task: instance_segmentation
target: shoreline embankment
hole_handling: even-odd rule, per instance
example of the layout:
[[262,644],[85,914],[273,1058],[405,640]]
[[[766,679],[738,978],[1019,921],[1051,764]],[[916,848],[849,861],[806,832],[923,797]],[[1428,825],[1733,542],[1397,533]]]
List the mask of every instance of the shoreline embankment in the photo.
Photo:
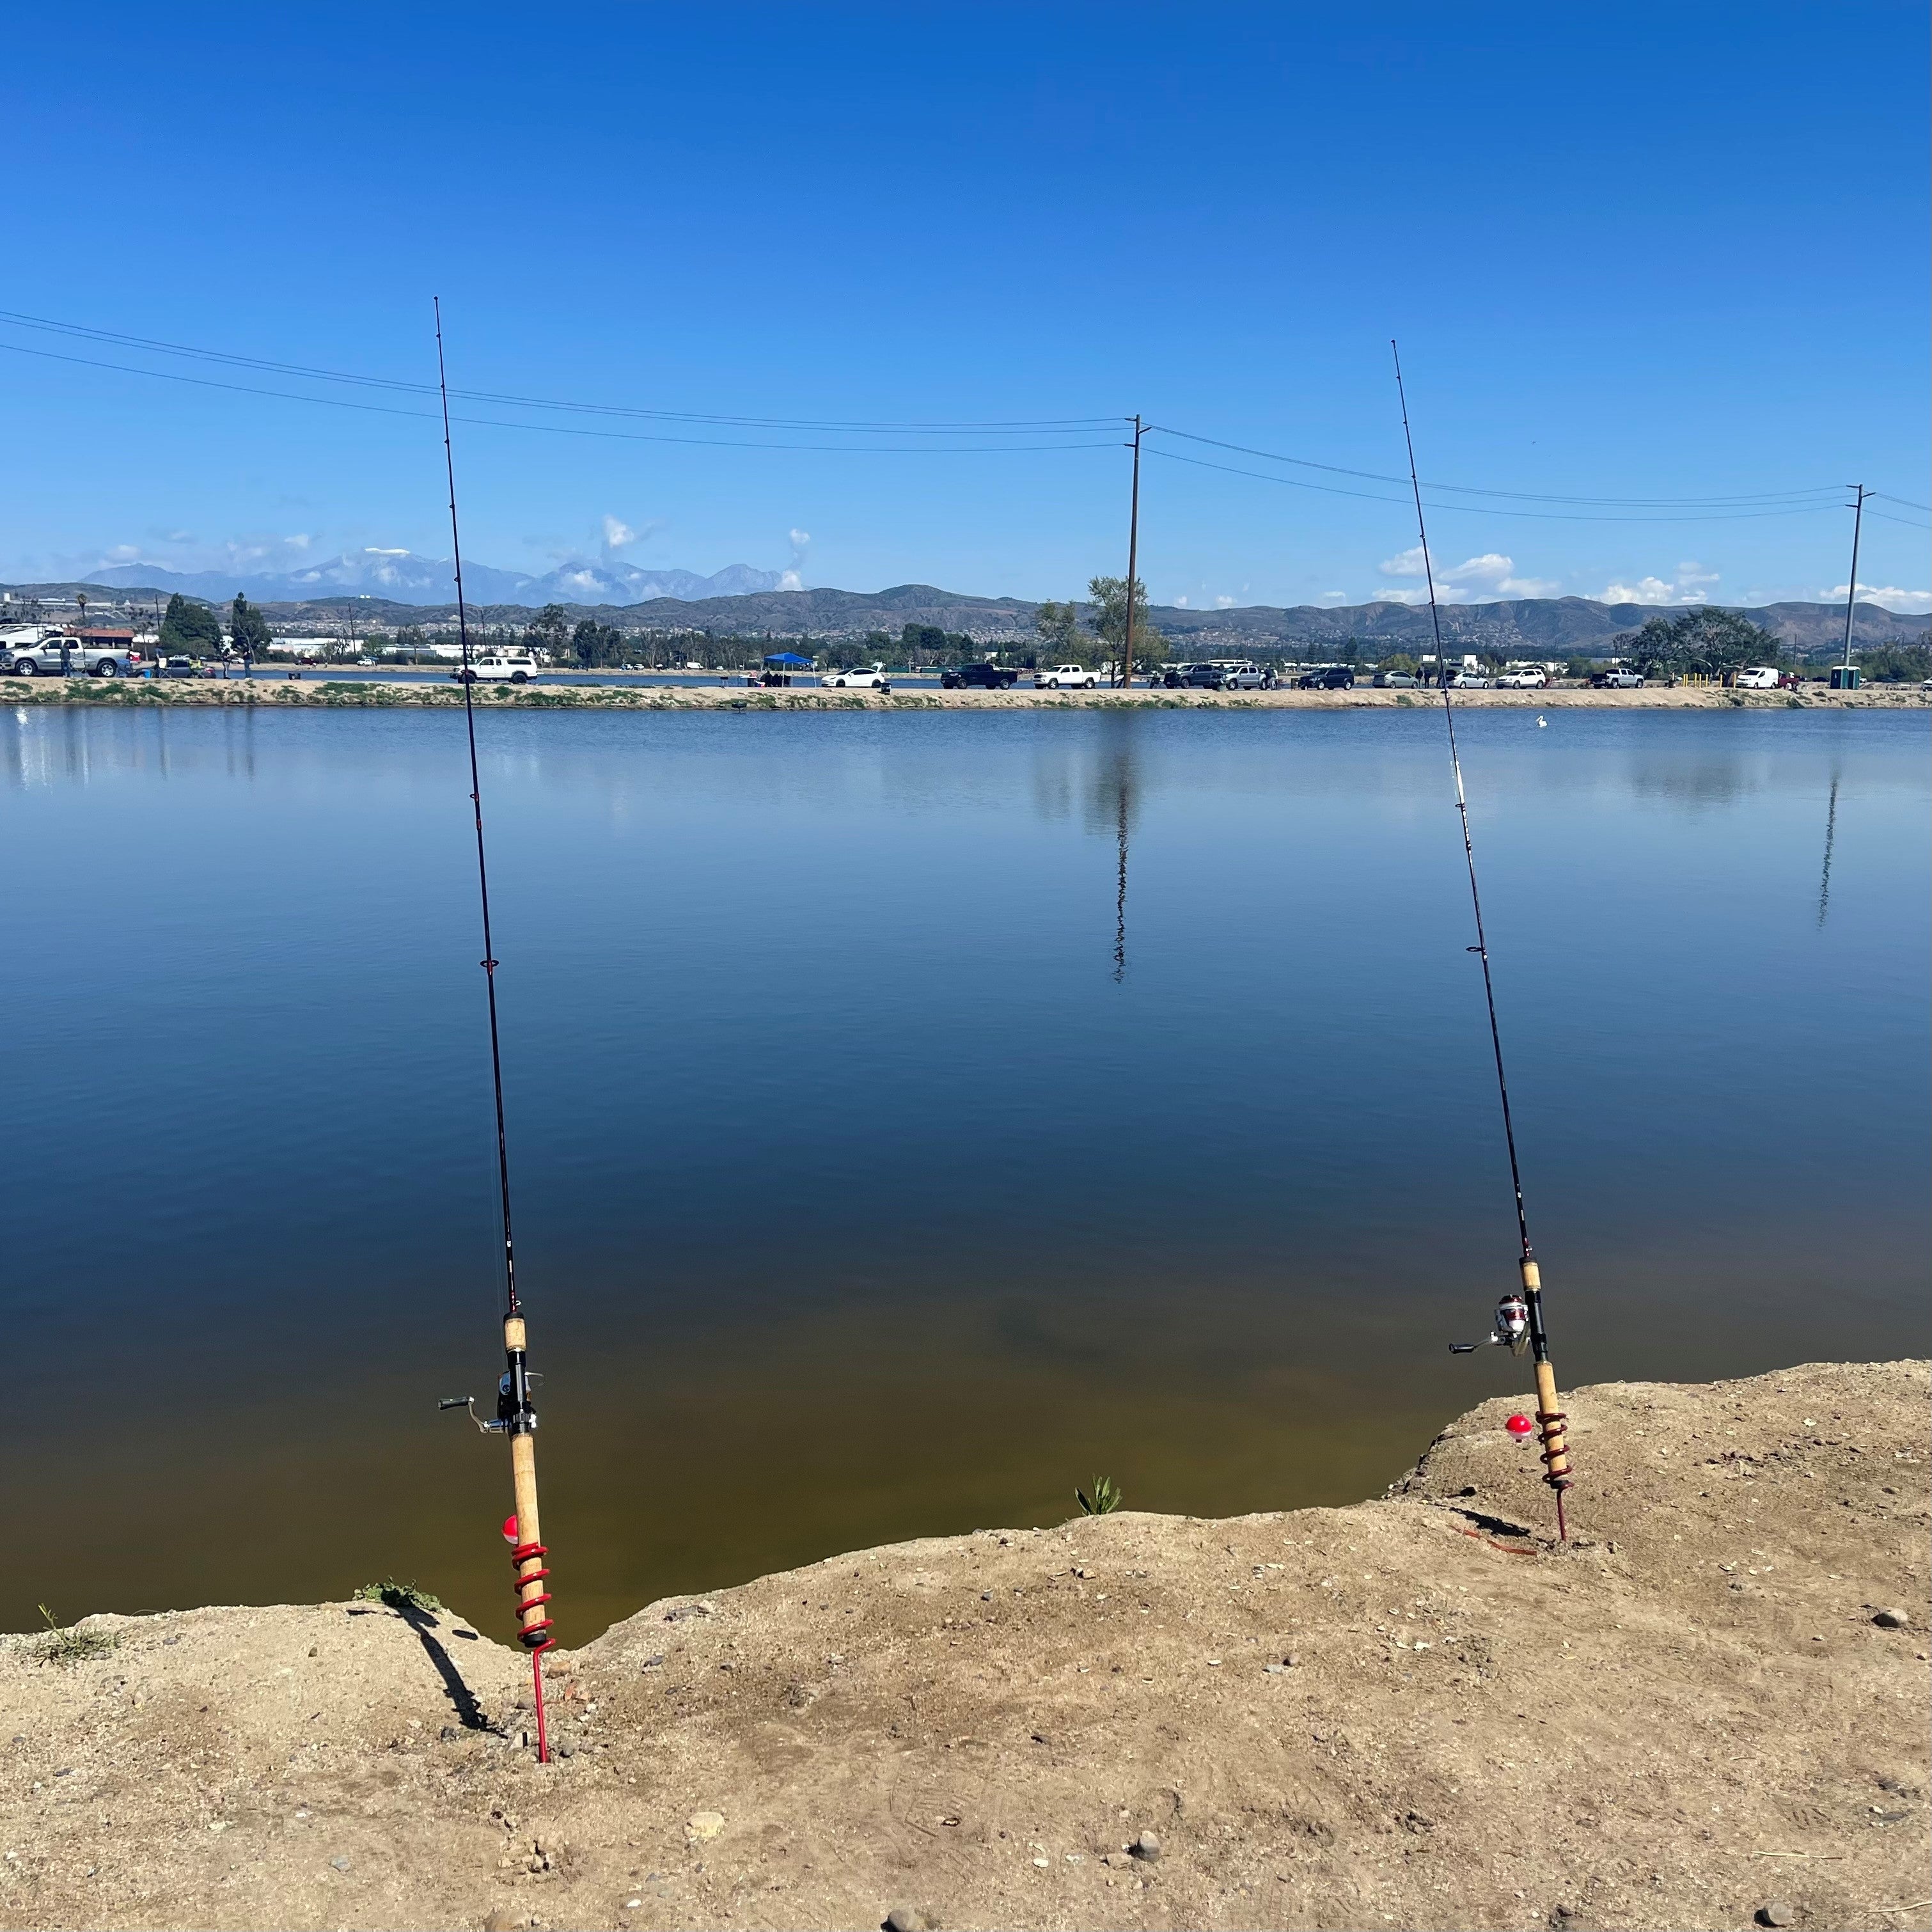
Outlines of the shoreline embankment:
[[[800,687],[767,688],[740,685],[478,684],[473,693],[478,709],[537,710],[893,712],[1127,710],[1336,712],[1437,705],[1439,694],[1420,690],[1222,692],[1137,688],[1090,692],[908,689],[885,693]],[[274,673],[248,679],[0,678],[0,701],[20,706],[316,708],[460,708],[463,692],[455,683],[352,680]],[[1683,685],[1626,692],[1558,688],[1540,691],[1472,691],[1455,694],[1457,709],[1570,710],[1932,709],[1932,688],[1877,686],[1851,692],[1751,692]]]
[[[850,1553],[739,1586],[661,1600],[548,1664],[557,1761],[534,1762],[526,1662],[440,1605],[404,1600],[90,1617],[69,1631],[0,1639],[10,1775],[0,1787],[0,1922],[13,1927],[966,1927],[1901,1928],[1927,1923],[1927,1363],[1817,1364],[1711,1384],[1609,1384],[1570,1391],[1573,1540],[1556,1544],[1538,1462],[1504,1426],[1520,1399],[1486,1401],[1449,1426],[1378,1500],[1218,1520],[1126,1512],[1041,1528],[979,1531]],[[568,1552],[557,1551],[560,1613],[568,1618]]]

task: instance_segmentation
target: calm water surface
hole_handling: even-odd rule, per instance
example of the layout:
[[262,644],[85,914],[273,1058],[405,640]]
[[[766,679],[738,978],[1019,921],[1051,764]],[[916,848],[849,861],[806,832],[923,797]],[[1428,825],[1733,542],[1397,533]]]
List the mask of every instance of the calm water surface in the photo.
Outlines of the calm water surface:
[[[892,1538],[1064,1517],[1076,1482],[1110,1473],[1136,1505],[1205,1514],[1358,1498],[1400,1473],[1444,1420],[1526,1376],[1502,1351],[1451,1360],[1514,1280],[1513,1225],[1439,715],[1345,712],[482,716],[521,1259],[542,1388],[545,1516],[566,1642],[651,1599]],[[33,708],[4,718],[10,1397],[31,1466],[16,1495],[0,1620],[228,1600],[314,1600],[393,1574],[506,1631],[506,1458],[435,1400],[491,1388],[500,1364],[483,1009],[459,719],[422,713],[117,712]],[[1462,724],[1532,1216],[1564,1381],[1744,1374],[1803,1359],[1926,1353],[1928,736],[1922,716],[1488,712]]]

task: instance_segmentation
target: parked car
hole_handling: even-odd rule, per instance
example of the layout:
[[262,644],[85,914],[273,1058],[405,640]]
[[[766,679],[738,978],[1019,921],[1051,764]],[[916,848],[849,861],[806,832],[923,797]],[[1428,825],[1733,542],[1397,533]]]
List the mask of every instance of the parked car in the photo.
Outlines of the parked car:
[[1374,687],[1384,688],[1413,688],[1418,686],[1418,680],[1413,675],[1400,671],[1378,670],[1373,679]]
[[1504,673],[1496,680],[1498,688],[1520,689],[1543,688],[1547,686],[1549,681],[1547,674],[1540,668],[1530,668]]
[[884,692],[890,690],[890,682],[882,664],[833,671],[824,674],[820,680],[821,687],[830,688],[867,688]]
[[158,675],[162,677],[194,677],[200,675],[200,668],[192,658],[184,656],[171,656],[158,662]]
[[1781,674],[1773,667],[1751,667],[1738,670],[1734,677],[1734,688],[1742,689],[1769,690],[1779,688]]
[[66,646],[68,674],[107,676],[134,675],[142,662],[140,653],[129,648],[92,643],[80,638],[52,637],[29,645],[10,646],[5,669],[14,675],[61,674],[62,669],[62,646]]
[[1304,689],[1338,689],[1352,688],[1355,682],[1355,673],[1353,668],[1347,665],[1334,665],[1320,668],[1303,674],[1298,680],[1298,688]]
[[487,653],[473,657],[468,668],[459,664],[452,670],[451,677],[458,682],[507,682],[514,684],[526,683],[538,674],[538,666],[535,658],[526,653]]
[[1597,671],[1592,675],[1591,683],[1593,688],[1618,689],[1642,688],[1646,680],[1641,674],[1627,669],[1619,668]]
[[1100,672],[1073,663],[1041,669],[1035,673],[1036,688],[1095,688],[1100,682]]
[[1495,681],[1486,675],[1465,669],[1455,673],[1450,681],[1450,688],[1454,689],[1487,689],[1492,688]]
[[1017,684],[1018,670],[984,662],[944,668],[941,672],[941,686],[946,688],[977,688],[993,690],[1008,689]]
[[1272,689],[1278,681],[1274,670],[1250,661],[1245,661],[1222,667],[1221,689]]

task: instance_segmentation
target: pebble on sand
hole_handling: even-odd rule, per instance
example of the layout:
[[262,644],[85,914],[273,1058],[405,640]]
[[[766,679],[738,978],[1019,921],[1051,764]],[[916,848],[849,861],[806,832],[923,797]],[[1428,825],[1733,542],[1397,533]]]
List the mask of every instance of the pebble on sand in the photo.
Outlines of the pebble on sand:
[[695,1814],[688,1820],[685,1828],[686,1838],[693,1842],[701,1842],[716,1838],[723,1830],[726,1822],[723,1815],[714,1810],[704,1810]]
[[1887,1629],[1904,1629],[1910,1627],[1911,1620],[1908,1612],[1902,1610],[1894,1608],[1884,1608],[1877,1610],[1872,1618],[1873,1623],[1879,1628]]
[[1151,1831],[1144,1831],[1126,1847],[1131,1855],[1138,1858],[1149,1861],[1156,1860],[1162,1856],[1162,1846],[1157,1834]]
[[885,1932],[936,1932],[933,1923],[926,1914],[914,1908],[902,1906],[893,1908],[884,1921]]
[[1761,1906],[1755,1915],[1757,1924],[1768,1928],[1788,1928],[1797,1924],[1796,1913],[1790,1904],[1781,1902],[1770,1902]]

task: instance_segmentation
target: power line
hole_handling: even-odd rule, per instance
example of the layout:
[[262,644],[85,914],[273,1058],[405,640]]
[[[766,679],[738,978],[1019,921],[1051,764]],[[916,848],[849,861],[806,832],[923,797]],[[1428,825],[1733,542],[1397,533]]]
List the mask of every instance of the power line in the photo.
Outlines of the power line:
[[[1718,512],[1701,514],[1636,514],[1542,512],[1501,508],[1490,503],[1460,503],[1432,501],[1427,506],[1436,511],[1540,520],[1598,521],[1647,524],[1677,524],[1738,520],[1756,518],[1819,513],[1838,507],[1832,502],[1791,506],[1784,508]],[[1175,452],[1150,448],[1149,455],[1286,487],[1376,502],[1400,502],[1406,500],[1257,472],[1183,455]]]
[[[467,424],[536,433],[691,446],[877,454],[1032,454],[1037,451],[1114,448],[1116,440],[1058,443],[920,446],[789,442],[678,436],[455,416],[452,420]],[[0,343],[1,351],[142,376],[182,384],[331,407],[404,417],[433,418],[437,412],[289,392],[70,356],[14,344]]]
[[[1498,489],[1432,482],[1426,488],[1457,494],[1500,497],[1526,501],[1605,507],[1694,508],[1700,507],[1766,503],[1835,494],[1835,486],[1818,486],[1798,490],[1702,497],[1670,498],[1594,497]],[[1154,431],[1244,454],[1354,478],[1402,484],[1408,480],[1397,475],[1354,470],[1222,441],[1162,425],[1150,425]]]
[[[448,394],[471,402],[716,426],[859,434],[987,433],[1037,434],[1116,428],[1121,418],[1109,416],[957,422],[802,419],[671,411],[458,388]],[[310,380],[345,383],[432,398],[440,394],[436,384],[344,371],[178,344],[0,310],[0,322],[124,347]]]

